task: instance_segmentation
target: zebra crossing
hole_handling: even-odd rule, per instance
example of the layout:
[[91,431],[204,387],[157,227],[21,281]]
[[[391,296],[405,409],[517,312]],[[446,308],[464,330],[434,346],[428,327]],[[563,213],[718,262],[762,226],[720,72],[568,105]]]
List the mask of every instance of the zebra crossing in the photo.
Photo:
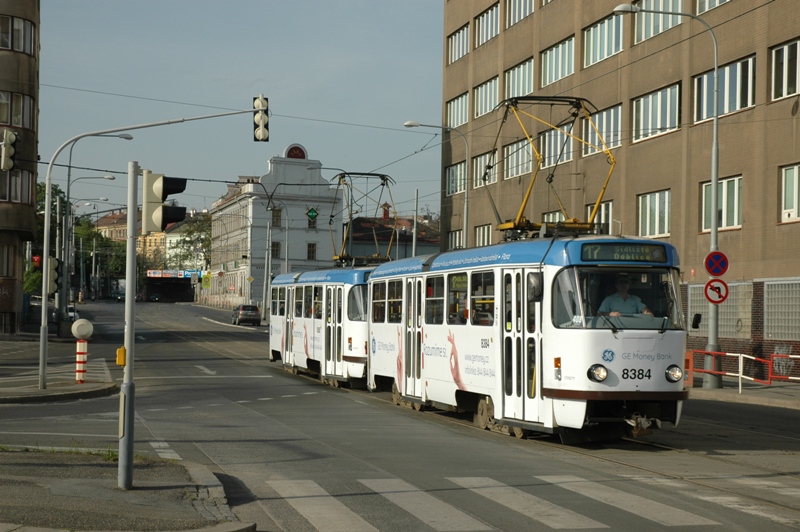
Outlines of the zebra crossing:
[[[736,511],[764,523],[795,528],[800,526],[800,513],[795,512],[724,491],[698,488],[689,482],[670,479],[629,476],[622,476],[616,479],[630,486],[627,492],[610,486],[608,482],[598,482],[571,475],[532,476],[530,485],[540,493],[547,493],[548,501],[521,488],[508,485],[488,477],[445,477],[453,488],[427,491],[399,478],[356,479],[362,490],[349,488],[345,494],[331,494],[320,484],[311,480],[266,480],[266,484],[277,496],[271,500],[284,502],[319,532],[371,532],[396,529],[396,519],[411,519],[422,523],[415,528],[451,532],[497,530],[503,526],[491,521],[501,514],[504,524],[512,520],[519,530],[547,529],[564,530],[608,529],[627,529],[635,523],[637,527],[647,527],[647,522],[662,527],[719,527],[738,521]],[[652,489],[645,488],[656,488],[655,493],[667,493],[692,498],[715,507],[714,519],[697,510],[698,504],[670,504],[659,501],[674,500],[671,496],[653,500],[636,493],[653,493]],[[367,506],[376,507],[375,502],[365,503],[364,497],[378,496],[395,508],[387,512],[386,522],[375,522],[374,515],[359,515]],[[476,508],[480,505],[472,499],[463,499],[464,493],[480,496],[487,505],[499,505],[503,510],[485,516]],[[288,521],[279,523],[287,530],[299,525],[291,519],[300,519],[295,514],[279,512]],[[454,494],[459,492],[458,501],[465,501],[466,509],[454,505]],[[597,512],[598,504],[613,507],[611,512]],[[569,501],[570,508],[552,501]],[[766,489],[779,489],[772,483],[767,483]],[[609,522],[604,522],[603,516],[614,515]],[[436,492],[448,493],[444,501]],[[735,483],[748,482],[741,479],[728,479]],[[352,501],[359,498],[362,507]],[[399,512],[395,518],[390,517],[393,512]]]

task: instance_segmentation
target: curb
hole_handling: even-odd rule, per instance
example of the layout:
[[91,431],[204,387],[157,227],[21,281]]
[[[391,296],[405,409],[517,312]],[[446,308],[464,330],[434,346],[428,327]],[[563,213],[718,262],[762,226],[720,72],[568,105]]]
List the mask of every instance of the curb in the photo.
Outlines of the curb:
[[25,395],[26,394],[18,395],[0,396],[0,404],[6,404],[37,403],[59,401],[70,400],[82,398],[89,398],[102,397],[116,394],[119,390],[119,386],[115,383],[107,383],[100,386],[85,390],[72,390],[60,392],[48,392]]

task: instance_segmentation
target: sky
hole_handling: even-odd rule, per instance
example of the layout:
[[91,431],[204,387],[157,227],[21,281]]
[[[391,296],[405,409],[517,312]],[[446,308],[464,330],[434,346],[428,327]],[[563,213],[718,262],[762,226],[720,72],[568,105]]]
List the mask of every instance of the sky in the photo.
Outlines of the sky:
[[[41,0],[39,127],[40,181],[44,181],[48,164],[60,146],[76,135],[100,130],[249,109],[260,93],[270,100],[270,142],[254,142],[251,113],[130,131],[134,139],[86,137],[71,146],[71,200],[108,198],[108,203],[96,203],[100,210],[124,206],[127,201],[127,170],[129,160],[156,173],[188,178],[186,192],[173,196],[181,206],[208,210],[238,176],[265,175],[270,157],[281,156],[287,146],[297,142],[306,148],[309,159],[350,172],[379,172],[389,175],[396,183],[390,190],[399,215],[413,215],[415,192],[419,198],[419,213],[439,213],[441,137],[435,129],[402,127],[405,121],[441,124],[443,4],[436,0]],[[56,157],[51,181],[66,190],[69,147]],[[77,178],[115,174],[115,181]],[[323,170],[323,178],[334,178],[336,170]],[[80,206],[84,215],[95,207]]]

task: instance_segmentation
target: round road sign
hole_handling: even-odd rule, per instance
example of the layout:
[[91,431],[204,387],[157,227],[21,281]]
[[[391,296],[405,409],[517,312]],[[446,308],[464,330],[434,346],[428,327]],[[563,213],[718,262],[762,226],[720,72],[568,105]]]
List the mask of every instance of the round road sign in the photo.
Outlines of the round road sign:
[[706,284],[704,288],[704,293],[707,300],[713,304],[720,304],[727,299],[729,292],[728,286],[722,279],[711,279]]
[[728,269],[729,264],[728,259],[725,254],[719,251],[713,251],[707,255],[704,261],[706,271],[710,276],[718,277],[724,275]]

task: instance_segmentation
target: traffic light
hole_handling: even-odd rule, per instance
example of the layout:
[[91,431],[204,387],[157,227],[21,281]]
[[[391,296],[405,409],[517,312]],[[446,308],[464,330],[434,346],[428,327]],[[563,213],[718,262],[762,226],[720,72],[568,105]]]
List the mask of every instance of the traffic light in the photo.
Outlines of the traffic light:
[[141,234],[144,236],[152,232],[159,232],[164,230],[168,224],[184,220],[186,215],[186,208],[162,205],[164,201],[169,195],[184,192],[187,179],[166,177],[162,174],[154,174],[147,170],[143,170],[142,224]]
[[49,277],[48,294],[55,294],[58,290],[60,284],[60,280],[62,273],[62,260],[54,257],[49,257],[49,267],[50,273]]
[[5,171],[11,170],[14,166],[14,161],[13,157],[15,152],[14,143],[16,142],[17,138],[16,134],[9,130],[5,129],[4,128],[2,138],[2,152],[0,158],[0,170]]
[[268,98],[265,98],[261,93],[259,97],[253,98],[253,108],[257,110],[254,113],[254,141],[261,142],[265,142],[269,141],[269,126],[268,103]]

